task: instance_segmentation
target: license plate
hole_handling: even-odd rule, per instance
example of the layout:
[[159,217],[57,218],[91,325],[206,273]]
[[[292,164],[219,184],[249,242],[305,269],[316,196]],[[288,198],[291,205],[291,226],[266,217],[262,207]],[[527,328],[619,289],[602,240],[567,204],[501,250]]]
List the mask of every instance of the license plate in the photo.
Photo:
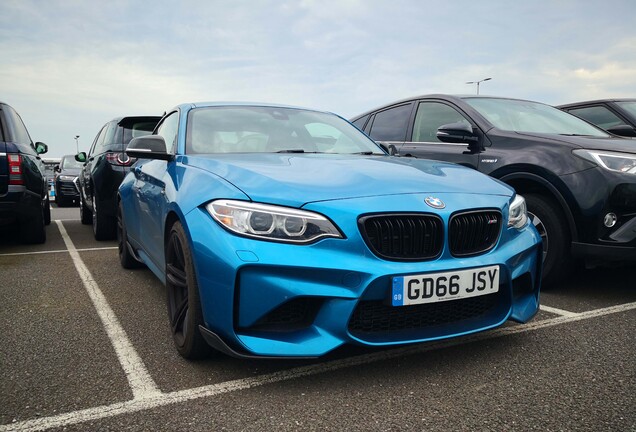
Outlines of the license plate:
[[447,301],[479,296],[498,292],[499,286],[499,265],[464,270],[395,277],[393,278],[392,301],[392,306],[403,306],[428,303]]

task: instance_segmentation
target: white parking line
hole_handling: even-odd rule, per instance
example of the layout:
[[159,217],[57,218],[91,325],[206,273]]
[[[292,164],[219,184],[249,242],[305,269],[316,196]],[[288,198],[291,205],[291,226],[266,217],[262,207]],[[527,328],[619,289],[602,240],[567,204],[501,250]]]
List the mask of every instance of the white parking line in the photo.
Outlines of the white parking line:
[[[38,251],[27,252],[15,253],[10,253],[0,254],[0,257],[5,256],[10,256],[33,255],[43,254],[64,253],[68,253],[69,251],[67,248],[62,250]],[[90,248],[74,249],[79,252],[91,251],[110,250],[114,250],[119,249],[116,247],[103,247],[99,248]]]
[[124,330],[90,272],[82,260],[72,241],[68,235],[61,221],[56,221],[58,227],[79,275],[112,343],[120,363],[126,375],[135,399],[150,397],[161,393],[127,336]]
[[540,309],[543,311],[563,316],[570,317],[576,316],[579,314],[572,312],[544,305],[540,305]]
[[389,350],[281,371],[249,378],[239,379],[197,388],[167,393],[160,393],[129,401],[72,412],[0,426],[0,432],[19,431],[38,431],[52,428],[56,428],[128,414],[207,397],[212,397],[232,392],[336,370],[409,355],[485,340],[497,338],[513,334],[528,332],[563,324],[624,312],[636,309],[636,302],[580,313],[573,316],[564,316],[546,320],[534,321],[527,324],[501,328],[462,338]]

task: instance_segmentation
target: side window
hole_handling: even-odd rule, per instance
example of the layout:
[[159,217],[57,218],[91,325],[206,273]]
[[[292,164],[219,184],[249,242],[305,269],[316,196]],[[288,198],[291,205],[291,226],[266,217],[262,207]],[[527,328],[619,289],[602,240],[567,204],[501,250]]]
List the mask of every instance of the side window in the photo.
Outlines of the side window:
[[25,126],[20,117],[14,109],[8,105],[4,105],[3,110],[7,115],[7,123],[9,139],[11,141],[20,144],[31,145],[32,141]]
[[115,136],[118,126],[116,122],[110,122],[108,125],[107,129],[105,130],[104,137],[102,141],[99,145],[105,147],[115,143]]
[[436,102],[421,102],[418,107],[414,124],[412,142],[440,142],[436,136],[438,128],[443,125],[460,122],[464,122],[470,125],[470,122],[461,114],[456,110],[448,105]]
[[89,156],[93,156],[97,154],[101,153],[100,148],[104,140],[107,128],[108,128],[109,124],[106,124],[100,131],[96,137],[91,147],[89,154]]
[[607,108],[603,106],[595,106],[591,107],[569,109],[570,113],[579,117],[604,129],[607,129],[615,126],[624,124],[625,122]]
[[176,146],[178,125],[178,121],[179,117],[177,112],[174,112],[164,119],[158,127],[157,131],[157,135],[162,136],[165,140],[168,153],[176,153]]
[[351,123],[359,129],[359,130],[363,131],[366,123],[370,116],[369,114],[358,119]]
[[405,140],[408,123],[410,117],[412,104],[406,104],[384,110],[376,113],[370,132],[370,137],[375,140],[384,141],[403,141]]

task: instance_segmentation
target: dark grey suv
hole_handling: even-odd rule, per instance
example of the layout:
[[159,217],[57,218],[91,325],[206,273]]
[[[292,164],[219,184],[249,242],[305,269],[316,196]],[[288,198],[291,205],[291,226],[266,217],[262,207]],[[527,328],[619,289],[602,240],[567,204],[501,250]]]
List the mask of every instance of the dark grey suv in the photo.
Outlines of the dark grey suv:
[[134,160],[126,155],[125,150],[131,139],[151,133],[161,117],[157,116],[131,116],[116,118],[105,124],[94,139],[88,154],[81,152],[76,155],[75,159],[84,164],[79,174],[80,210],[80,216],[83,224],[92,224],[94,235],[97,240],[106,240],[114,238],[116,233],[116,215],[117,207],[116,194],[121,181],[130,170]]
[[0,102],[0,226],[11,225],[18,225],[22,241],[29,243],[44,243],[46,239],[46,232],[45,225],[50,224],[51,217],[49,201],[48,186],[44,165],[39,155],[47,152],[48,148],[44,143],[39,142],[33,143],[23,121],[15,110],[7,104]]
[[633,140],[618,138],[574,116],[547,105],[525,100],[479,96],[459,96],[436,94],[397,101],[354,118],[352,123],[375,140],[396,151],[401,155],[448,161],[471,167],[507,183],[524,196],[532,220],[543,239],[544,255],[544,282],[554,282],[566,275],[573,258],[636,261],[636,147]]

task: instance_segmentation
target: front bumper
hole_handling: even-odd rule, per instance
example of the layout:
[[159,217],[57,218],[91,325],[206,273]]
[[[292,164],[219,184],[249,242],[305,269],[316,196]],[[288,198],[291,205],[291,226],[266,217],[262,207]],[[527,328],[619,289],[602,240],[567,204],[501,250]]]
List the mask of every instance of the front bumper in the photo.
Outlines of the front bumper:
[[74,200],[79,200],[79,192],[75,181],[63,181],[57,180],[55,183],[55,192],[57,200],[63,200],[67,201]]
[[[629,174],[615,173],[599,168],[594,168],[580,173],[564,176],[563,180],[572,192],[572,196],[576,198],[576,205],[571,205],[576,223],[577,236],[572,243],[572,255],[583,258],[596,258],[606,260],[636,260],[636,176]],[[608,216],[615,221],[613,225],[607,227],[604,220]]]
[[[329,203],[329,212],[320,204],[308,209],[331,215],[335,223],[342,229],[347,239],[327,239],[311,245],[301,246],[259,241],[231,235],[215,223],[205,210],[197,209],[187,215],[187,225],[194,251],[195,264],[206,328],[238,356],[314,357],[323,355],[344,344],[357,344],[369,346],[387,346],[436,340],[465,335],[497,327],[510,319],[521,322],[531,319],[538,311],[541,262],[540,237],[531,225],[520,231],[504,228],[498,245],[486,254],[461,259],[452,257],[446,248],[439,258],[423,262],[398,262],[379,259],[368,249],[358,231],[356,214],[348,208],[348,203]],[[386,303],[391,298],[392,277],[475,268],[499,264],[500,282],[498,294],[415,306],[393,307]],[[379,208],[387,204],[367,202],[364,208],[373,211],[373,203]],[[441,215],[447,222],[453,208]]]

